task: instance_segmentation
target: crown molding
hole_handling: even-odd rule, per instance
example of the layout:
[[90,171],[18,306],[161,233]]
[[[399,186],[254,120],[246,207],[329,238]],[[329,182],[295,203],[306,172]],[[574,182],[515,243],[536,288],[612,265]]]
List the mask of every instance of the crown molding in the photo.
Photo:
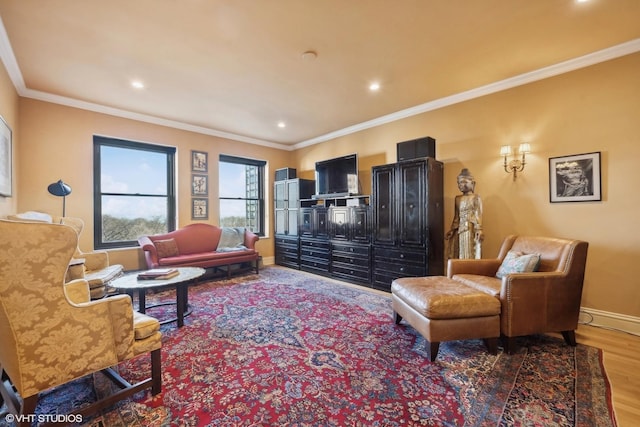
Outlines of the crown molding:
[[640,38],[589,54],[536,70],[446,97],[432,101],[351,126],[295,144],[295,149],[306,147],[367,129],[452,105],[541,80],[635,53],[640,52]]

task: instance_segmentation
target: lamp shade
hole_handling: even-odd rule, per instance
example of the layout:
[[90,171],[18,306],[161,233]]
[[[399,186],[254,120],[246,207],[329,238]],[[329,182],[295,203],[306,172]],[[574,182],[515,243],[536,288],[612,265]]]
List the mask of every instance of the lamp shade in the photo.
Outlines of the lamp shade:
[[61,180],[58,180],[58,181],[49,185],[48,188],[49,193],[56,196],[65,196],[70,194],[72,190],[70,186],[66,184]]

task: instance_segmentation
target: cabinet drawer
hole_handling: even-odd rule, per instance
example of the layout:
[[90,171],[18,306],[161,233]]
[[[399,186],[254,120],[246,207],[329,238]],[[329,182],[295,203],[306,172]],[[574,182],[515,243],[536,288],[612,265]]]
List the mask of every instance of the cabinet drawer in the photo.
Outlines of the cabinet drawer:
[[328,241],[318,240],[300,239],[300,243],[301,249],[308,249],[312,248],[321,249],[328,251],[330,248],[330,244]]
[[425,265],[410,264],[406,263],[394,262],[384,262],[376,259],[375,264],[375,272],[384,272],[391,275],[396,274],[399,278],[401,275],[406,276],[426,276],[427,269]]
[[275,246],[278,247],[278,246],[285,247],[293,247],[297,248],[298,244],[298,239],[296,238],[276,237],[275,240]]
[[427,260],[427,255],[426,251],[414,251],[399,249],[390,249],[375,247],[374,250],[374,256],[376,260],[376,264],[379,262],[384,262],[388,260],[395,262],[399,261],[405,263],[425,264]]
[[334,243],[332,246],[332,250],[335,254],[335,252],[340,252],[344,254],[353,254],[362,256],[369,257],[370,253],[370,247],[368,246]]
[[276,246],[275,251],[276,249],[276,253],[283,254],[289,254],[293,255],[297,257],[298,253],[298,249],[297,246],[290,246],[278,245],[280,246]]
[[306,271],[318,274],[329,275],[329,265],[328,261],[324,260],[304,258],[300,258],[300,269]]
[[339,263],[332,263],[331,274],[349,280],[358,280],[364,282],[369,282],[369,268],[357,268],[356,266]]
[[324,260],[325,260],[326,263],[329,259],[330,257],[329,250],[310,248],[304,248],[300,250],[300,255],[302,259],[302,257],[309,258],[316,258]]

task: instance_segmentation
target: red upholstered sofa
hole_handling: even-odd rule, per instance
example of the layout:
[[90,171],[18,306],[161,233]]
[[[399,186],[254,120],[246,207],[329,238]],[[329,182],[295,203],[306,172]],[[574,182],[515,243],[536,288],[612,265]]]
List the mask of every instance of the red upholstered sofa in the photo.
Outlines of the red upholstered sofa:
[[220,227],[203,223],[194,223],[169,233],[139,237],[138,242],[144,252],[148,269],[168,267],[179,267],[194,266],[206,268],[219,267],[227,267],[227,274],[230,275],[232,265],[244,263],[255,263],[255,271],[259,273],[259,254],[255,247],[259,237],[248,229],[233,227]]

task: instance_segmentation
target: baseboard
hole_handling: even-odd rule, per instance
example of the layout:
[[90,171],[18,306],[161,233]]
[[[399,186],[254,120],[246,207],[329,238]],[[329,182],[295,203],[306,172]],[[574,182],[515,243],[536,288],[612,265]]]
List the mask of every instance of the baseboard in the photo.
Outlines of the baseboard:
[[266,266],[267,265],[274,265],[275,263],[275,257],[273,256],[269,256],[271,257],[262,257],[262,265]]
[[588,308],[582,307],[580,313],[579,322],[583,324],[607,328],[616,330],[640,336],[640,318],[631,316],[614,313]]

